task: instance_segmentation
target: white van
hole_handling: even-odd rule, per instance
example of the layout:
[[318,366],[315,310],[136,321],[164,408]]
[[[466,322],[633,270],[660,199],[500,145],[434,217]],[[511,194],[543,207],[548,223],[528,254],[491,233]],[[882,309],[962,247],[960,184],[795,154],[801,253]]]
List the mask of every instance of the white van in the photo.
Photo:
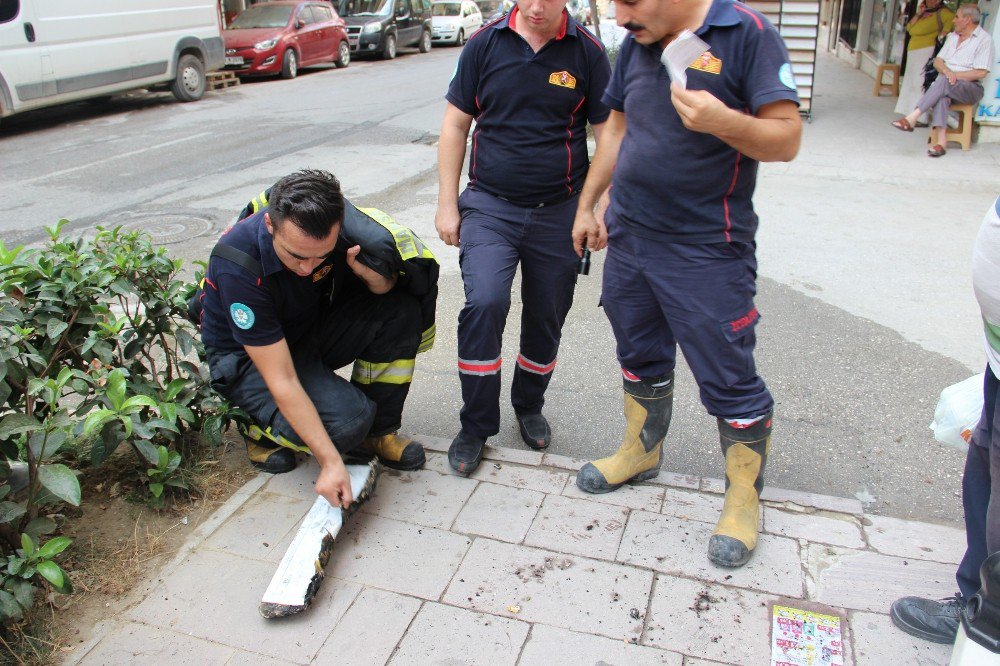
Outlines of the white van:
[[0,118],[31,109],[160,84],[168,84],[176,98],[185,102],[199,100],[205,92],[205,72],[221,68],[224,62],[224,48],[217,0],[0,0]]

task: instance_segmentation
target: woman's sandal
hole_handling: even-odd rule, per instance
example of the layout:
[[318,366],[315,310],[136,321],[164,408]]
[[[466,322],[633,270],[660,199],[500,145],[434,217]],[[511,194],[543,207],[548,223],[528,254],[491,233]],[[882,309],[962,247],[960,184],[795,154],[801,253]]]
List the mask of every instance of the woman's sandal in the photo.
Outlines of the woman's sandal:
[[927,152],[928,156],[933,157],[939,157],[945,154],[946,150],[943,146],[939,144],[934,144]]
[[907,132],[913,132],[914,128],[910,124],[908,120],[904,117],[892,122],[892,126],[902,131]]

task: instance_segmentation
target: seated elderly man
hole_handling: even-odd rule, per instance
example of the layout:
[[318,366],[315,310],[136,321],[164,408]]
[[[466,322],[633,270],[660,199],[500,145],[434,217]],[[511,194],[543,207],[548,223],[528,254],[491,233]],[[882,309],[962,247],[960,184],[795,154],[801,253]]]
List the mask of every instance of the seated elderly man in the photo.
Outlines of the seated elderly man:
[[935,140],[927,154],[932,157],[938,157],[945,154],[947,123],[949,108],[953,101],[960,104],[977,104],[985,92],[981,81],[988,75],[994,59],[994,45],[989,34],[980,26],[981,12],[975,4],[963,4],[958,9],[954,24],[954,30],[947,38],[934,62],[939,76],[918,101],[915,109],[906,116],[892,123],[899,130],[911,132],[917,120],[923,113],[931,111],[931,126],[935,134]]

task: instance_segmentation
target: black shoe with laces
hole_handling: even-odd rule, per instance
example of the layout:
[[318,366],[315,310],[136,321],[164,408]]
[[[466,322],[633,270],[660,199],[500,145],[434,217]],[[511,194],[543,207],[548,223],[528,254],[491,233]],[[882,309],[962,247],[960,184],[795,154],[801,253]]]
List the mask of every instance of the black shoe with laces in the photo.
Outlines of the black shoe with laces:
[[448,457],[450,466],[461,475],[468,476],[479,466],[483,456],[486,439],[472,435],[463,430],[455,437],[449,448]]
[[965,601],[959,593],[953,597],[940,600],[934,600],[917,597],[905,597],[897,600],[890,606],[890,616],[894,624],[903,631],[919,638],[937,643],[950,644],[955,641],[961,613],[965,606]]
[[545,417],[540,413],[536,414],[518,415],[517,418],[520,434],[523,440],[527,446],[535,450],[543,450],[549,446],[551,439],[551,431],[548,423]]

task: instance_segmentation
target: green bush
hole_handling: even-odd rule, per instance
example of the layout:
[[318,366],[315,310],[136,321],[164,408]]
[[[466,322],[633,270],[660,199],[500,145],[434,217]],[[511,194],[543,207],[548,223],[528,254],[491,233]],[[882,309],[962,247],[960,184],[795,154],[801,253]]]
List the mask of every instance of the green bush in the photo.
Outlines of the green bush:
[[93,239],[61,237],[64,220],[47,230],[49,239],[42,248],[7,248],[0,242],[0,611],[0,621],[19,617],[32,603],[34,586],[48,584],[61,593],[69,591],[69,580],[53,560],[70,542],[61,536],[38,546],[42,537],[57,531],[57,525],[42,509],[63,502],[79,506],[82,491],[73,466],[101,464],[126,441],[145,468],[150,505],[162,507],[166,487],[187,488],[180,462],[197,446],[216,445],[236,412],[212,390],[195,328],[184,317],[191,284],[179,278],[182,262],[168,258],[165,249],[153,247],[148,234],[99,227]]

